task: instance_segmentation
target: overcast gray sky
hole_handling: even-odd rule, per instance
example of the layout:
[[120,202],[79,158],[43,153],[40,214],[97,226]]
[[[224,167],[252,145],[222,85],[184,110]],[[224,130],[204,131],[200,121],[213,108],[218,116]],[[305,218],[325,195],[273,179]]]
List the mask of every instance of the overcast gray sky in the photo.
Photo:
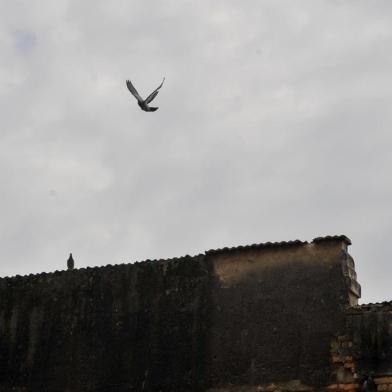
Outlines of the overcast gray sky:
[[[0,0],[0,183],[0,276],[64,269],[69,252],[73,252],[77,267],[195,254],[211,248],[295,239],[308,240],[321,235],[345,234],[354,242],[350,248],[363,291],[362,303],[391,299],[390,278],[392,274],[389,249],[392,233],[392,155],[392,2],[387,0],[237,1],[154,1]],[[165,76],[167,80],[154,102],[160,109],[154,113],[142,112],[126,88],[125,80],[130,78],[143,96],[149,94]]]

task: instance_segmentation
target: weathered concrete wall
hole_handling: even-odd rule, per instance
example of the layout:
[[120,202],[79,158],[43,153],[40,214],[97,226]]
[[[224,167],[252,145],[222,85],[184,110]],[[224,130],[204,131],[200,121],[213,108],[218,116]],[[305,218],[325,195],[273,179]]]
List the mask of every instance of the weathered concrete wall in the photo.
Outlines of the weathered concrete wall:
[[209,326],[209,306],[211,274],[205,259],[196,257],[164,262],[148,262],[132,265],[88,269],[0,280],[0,390],[10,390],[14,386],[26,386],[28,391],[136,391],[147,390],[186,391],[193,385],[202,385],[205,381],[205,360],[208,356],[206,336],[206,330]]
[[[239,385],[248,384],[261,384],[274,381],[286,381],[298,379],[307,384],[319,386],[328,384],[330,376],[330,342],[336,332],[343,329],[345,324],[345,307],[359,295],[359,285],[347,273],[352,261],[347,252],[347,243],[343,241],[323,241],[307,244],[282,247],[278,252],[273,248],[213,252],[207,255],[213,258],[214,270],[219,282],[213,293],[213,303],[211,345],[213,356],[211,367],[214,385],[223,381]],[[354,284],[357,291],[352,291]]]
[[353,342],[353,355],[360,373],[367,373],[374,372],[379,375],[384,375],[388,374],[392,376],[392,302],[384,302],[386,303],[364,305],[351,308],[348,313],[348,329],[351,333]]
[[335,371],[334,369],[336,383],[335,387],[339,390],[339,384],[350,385],[352,390],[357,390],[363,381],[365,375],[373,374],[379,391],[392,391],[392,302],[386,302],[377,304],[370,304],[352,307],[347,310],[345,333],[332,342],[331,348],[332,360],[335,365]]
[[31,276],[0,279],[0,390],[53,391],[197,391],[252,390],[258,386],[278,381],[299,391],[307,386],[325,387],[332,383],[337,370],[331,360],[331,342],[344,333],[346,326],[346,307],[356,304],[360,289],[356,279],[353,261],[347,252],[348,238],[341,236],[317,239],[310,243],[300,241],[257,245],[212,251],[196,257],[69,271]]

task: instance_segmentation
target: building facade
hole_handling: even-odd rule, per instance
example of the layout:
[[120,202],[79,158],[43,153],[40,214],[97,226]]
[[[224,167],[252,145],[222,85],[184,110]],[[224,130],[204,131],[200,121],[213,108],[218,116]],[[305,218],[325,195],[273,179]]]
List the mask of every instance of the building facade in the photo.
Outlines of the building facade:
[[92,268],[72,269],[34,275],[0,278],[0,391],[48,391],[52,392],[97,391],[159,391],[166,392],[207,391],[211,392],[302,391],[359,391],[370,374],[378,391],[392,391],[392,302],[358,306],[361,288],[356,279],[354,261],[347,251],[351,241],[346,236],[329,236],[315,239],[311,242],[297,241],[258,244],[209,251],[196,256]]

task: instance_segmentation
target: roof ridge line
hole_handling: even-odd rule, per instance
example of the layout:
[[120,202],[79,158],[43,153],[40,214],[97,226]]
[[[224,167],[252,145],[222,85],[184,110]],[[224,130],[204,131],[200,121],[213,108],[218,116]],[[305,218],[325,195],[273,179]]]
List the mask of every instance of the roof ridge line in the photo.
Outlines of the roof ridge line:
[[225,252],[229,252],[241,250],[259,249],[263,249],[285,247],[289,247],[301,245],[306,245],[316,243],[334,241],[343,241],[347,245],[351,245],[351,240],[344,235],[336,235],[332,236],[328,235],[328,236],[314,238],[311,242],[298,240],[272,242],[256,243],[248,245],[242,245],[231,247],[226,247],[207,250],[202,253],[193,256],[187,255],[163,259],[146,259],[146,260],[114,264],[108,264],[100,266],[86,267],[76,268],[72,270],[57,270],[50,272],[45,272],[33,273],[22,275],[17,274],[15,275],[0,277],[0,281],[4,279],[21,279],[37,277],[49,275],[53,276],[65,273],[71,273],[77,271],[81,271],[89,269],[100,269],[105,268],[109,269],[112,267],[117,268],[121,266],[136,265],[134,264],[144,263],[159,262],[182,261],[186,259],[193,259],[202,256],[206,256]]

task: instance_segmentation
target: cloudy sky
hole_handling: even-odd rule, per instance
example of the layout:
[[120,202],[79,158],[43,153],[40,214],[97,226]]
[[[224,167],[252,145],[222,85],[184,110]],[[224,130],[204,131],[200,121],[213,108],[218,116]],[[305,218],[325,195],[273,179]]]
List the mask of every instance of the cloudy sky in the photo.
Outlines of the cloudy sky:
[[[356,261],[357,274],[363,289],[363,303],[391,299],[390,278],[392,271],[389,246],[392,234],[392,155],[392,2],[388,0],[298,0],[200,1],[170,0],[154,1],[0,0],[0,184],[0,276],[64,269],[69,252],[73,252],[77,267],[195,254],[211,248],[295,239],[308,240],[321,235],[346,234],[353,242],[350,251]],[[141,112],[124,84],[129,77],[143,96],[151,92],[166,76],[166,82],[154,102],[160,109],[154,113]]]

